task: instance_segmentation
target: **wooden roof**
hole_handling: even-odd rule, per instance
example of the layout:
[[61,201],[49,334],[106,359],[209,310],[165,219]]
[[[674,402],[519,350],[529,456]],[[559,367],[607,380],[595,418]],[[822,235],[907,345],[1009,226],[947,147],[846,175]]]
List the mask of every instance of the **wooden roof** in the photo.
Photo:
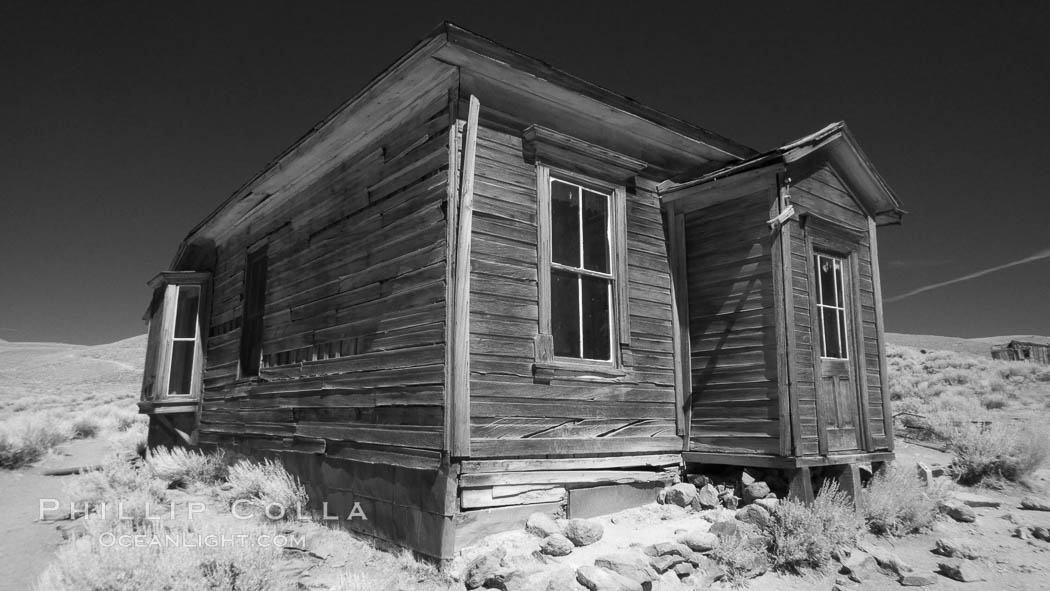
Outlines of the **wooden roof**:
[[778,165],[790,165],[816,159],[828,161],[850,186],[856,197],[879,225],[898,224],[905,213],[897,197],[866,156],[844,122],[835,122],[816,132],[774,149],[681,183],[666,182],[661,188],[662,192],[670,193],[751,171]]
[[[288,188],[319,172],[338,150],[347,155],[348,147],[385,132],[382,124],[375,126],[393,101],[402,101],[424,82],[442,76],[458,76],[460,97],[478,96],[484,114],[523,130],[532,125],[542,125],[648,163],[642,175],[660,180],[689,171],[707,171],[753,156],[756,151],[719,135],[646,106],[634,100],[578,78],[446,21],[311,129],[232,194],[190,231],[183,245],[194,239],[212,239],[245,217],[264,200],[287,198]],[[177,268],[181,254],[178,254],[171,268]]]

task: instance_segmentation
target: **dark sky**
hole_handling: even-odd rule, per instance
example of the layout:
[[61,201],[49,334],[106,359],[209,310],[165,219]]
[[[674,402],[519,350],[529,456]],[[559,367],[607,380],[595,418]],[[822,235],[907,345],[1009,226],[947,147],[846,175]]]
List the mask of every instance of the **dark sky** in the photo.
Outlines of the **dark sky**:
[[[599,84],[764,151],[843,119],[910,212],[902,226],[880,232],[884,293],[889,297],[1033,255],[1050,247],[1050,49],[1045,30],[1050,21],[1048,3],[867,2],[735,2],[547,4],[540,2],[410,5],[393,2],[194,3],[190,2],[6,2],[0,10],[0,339],[95,344],[143,333],[141,317],[149,296],[145,281],[168,264],[186,232],[254,173],[445,19]],[[1050,257],[886,304],[887,330],[948,335],[1050,334]]]

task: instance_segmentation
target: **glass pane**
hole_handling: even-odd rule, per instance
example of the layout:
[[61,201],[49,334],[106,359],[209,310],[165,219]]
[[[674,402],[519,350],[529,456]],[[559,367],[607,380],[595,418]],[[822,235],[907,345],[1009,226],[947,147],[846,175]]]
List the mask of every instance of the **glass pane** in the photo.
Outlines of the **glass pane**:
[[190,394],[190,390],[192,378],[193,362],[195,341],[173,341],[168,394]]
[[579,188],[553,179],[551,185],[552,247],[552,260],[557,263],[575,267],[580,267],[580,244],[579,229],[580,201]]
[[577,275],[555,270],[551,273],[551,327],[554,343],[554,354],[558,356],[580,357],[579,310],[579,281]]
[[174,330],[174,338],[194,338],[196,334],[198,307],[200,290],[197,286],[180,286],[178,290],[178,296],[176,308],[176,316]]
[[589,359],[606,360],[610,359],[610,311],[609,280],[585,276],[581,278],[583,323],[583,357]]
[[844,300],[843,293],[844,295],[842,276],[842,260],[835,260],[835,281],[837,298],[836,299],[836,306],[840,307],[844,307]]
[[846,325],[845,312],[839,309],[837,317],[839,333],[840,353],[839,357],[844,358],[848,358],[848,344],[846,330]]
[[583,229],[584,268],[595,271],[609,273],[608,223],[608,196],[588,190],[584,190]]
[[838,337],[838,326],[836,309],[820,307],[821,315],[823,346],[823,356],[829,358],[841,358]]
[[817,255],[816,258],[819,286],[819,303],[825,305],[832,306],[836,305],[835,289],[834,284],[834,268],[833,261],[829,258]]

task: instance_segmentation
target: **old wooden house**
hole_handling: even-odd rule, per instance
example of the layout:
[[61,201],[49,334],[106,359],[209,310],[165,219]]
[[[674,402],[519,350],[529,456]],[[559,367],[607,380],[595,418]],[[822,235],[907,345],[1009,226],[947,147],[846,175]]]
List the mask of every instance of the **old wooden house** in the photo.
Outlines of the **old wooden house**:
[[1009,361],[1024,361],[1042,364],[1046,365],[1050,365],[1050,342],[1035,342],[1029,341],[1011,340],[1010,342],[999,345],[993,345],[991,348],[991,355],[993,359]]
[[839,123],[789,145],[763,154],[519,54],[453,25],[444,24],[314,128],[190,231],[170,267],[151,281],[149,345],[140,409],[151,417],[150,443],[216,446],[278,458],[306,484],[312,499],[342,519],[356,501],[369,518],[344,520],[347,528],[439,558],[536,510],[583,516],[648,501],[686,462],[784,468],[799,494],[808,495],[810,467],[884,461],[892,456],[893,441],[887,394],[876,227],[900,221],[900,205],[844,126]]

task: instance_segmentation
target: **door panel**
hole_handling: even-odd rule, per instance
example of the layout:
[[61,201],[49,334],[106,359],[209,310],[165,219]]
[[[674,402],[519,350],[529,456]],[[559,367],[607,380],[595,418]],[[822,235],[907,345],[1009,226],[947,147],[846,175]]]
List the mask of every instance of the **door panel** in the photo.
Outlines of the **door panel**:
[[813,259],[815,286],[815,302],[820,355],[817,362],[819,379],[817,391],[820,427],[826,434],[826,453],[860,449],[860,439],[857,377],[855,373],[853,336],[855,332],[851,278],[850,259],[823,253],[815,253]]

